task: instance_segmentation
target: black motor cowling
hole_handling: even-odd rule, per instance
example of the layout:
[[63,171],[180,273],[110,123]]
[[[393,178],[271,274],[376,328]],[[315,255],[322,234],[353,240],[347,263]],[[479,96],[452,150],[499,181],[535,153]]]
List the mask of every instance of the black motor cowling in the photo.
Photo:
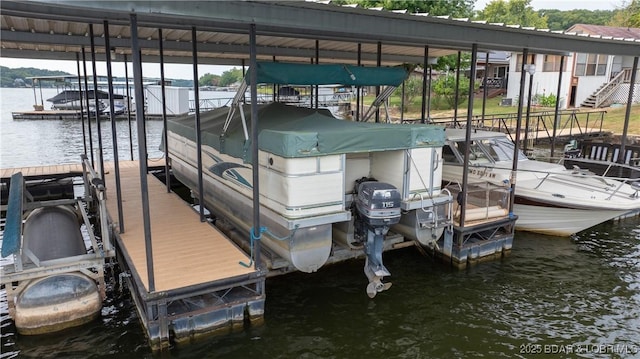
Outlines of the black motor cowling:
[[366,261],[364,270],[369,280],[366,293],[372,298],[378,293],[389,288],[392,283],[382,283],[382,278],[391,274],[384,266],[382,262],[383,240],[391,225],[399,223],[401,214],[401,196],[398,190],[392,185],[364,178],[356,182],[354,225],[355,237],[364,242],[364,246],[366,254]]
[[361,218],[366,225],[371,227],[388,226],[398,223],[400,219],[401,213],[400,205],[401,199],[399,191],[392,185],[385,183],[373,181],[360,182],[357,187],[356,208]]

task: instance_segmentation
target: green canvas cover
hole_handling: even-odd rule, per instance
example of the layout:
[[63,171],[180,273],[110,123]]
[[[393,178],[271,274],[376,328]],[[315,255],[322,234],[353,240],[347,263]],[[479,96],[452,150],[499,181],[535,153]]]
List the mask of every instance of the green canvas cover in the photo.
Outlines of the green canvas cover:
[[[257,62],[257,82],[260,83],[294,85],[326,85],[339,84],[353,86],[381,86],[386,85],[398,87],[407,77],[408,73],[404,67],[369,67],[355,66],[340,64],[318,64],[318,65],[294,63],[262,62]],[[250,85],[249,72],[245,77],[247,84]]]
[[[278,102],[259,106],[258,115],[259,136],[258,141],[260,149],[285,158],[302,157],[348,153],[369,152],[426,147],[440,147],[444,145],[445,137],[444,128],[440,126],[417,124],[407,125],[356,122],[334,118],[328,110],[318,110],[285,105]],[[222,153],[241,158],[246,162],[251,163],[250,140],[245,141],[239,111],[237,111],[225,135],[221,135],[229,108],[225,107],[201,113],[202,142],[213,147]],[[174,132],[195,141],[195,115],[186,115],[168,121],[169,132]],[[247,121],[248,133],[251,133],[250,106],[245,104],[244,110]]]

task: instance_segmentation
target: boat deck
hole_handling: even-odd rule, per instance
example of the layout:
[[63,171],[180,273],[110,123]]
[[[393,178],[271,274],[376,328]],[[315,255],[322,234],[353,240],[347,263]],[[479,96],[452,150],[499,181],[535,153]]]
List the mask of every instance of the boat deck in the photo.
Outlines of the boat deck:
[[[155,286],[155,291],[165,291],[256,272],[255,269],[242,266],[240,262],[249,263],[249,257],[234,245],[220,232],[208,222],[200,222],[199,217],[195,211],[175,193],[167,193],[165,185],[152,175],[147,175],[149,191],[150,220]],[[138,274],[146,289],[148,290],[147,265],[140,188],[140,176],[138,166],[133,163],[124,163],[120,169],[125,233],[119,234],[125,249],[132,261],[131,266]],[[107,207],[112,219],[118,219],[115,186],[109,186],[107,192]],[[108,183],[114,183],[113,170],[107,176]]]

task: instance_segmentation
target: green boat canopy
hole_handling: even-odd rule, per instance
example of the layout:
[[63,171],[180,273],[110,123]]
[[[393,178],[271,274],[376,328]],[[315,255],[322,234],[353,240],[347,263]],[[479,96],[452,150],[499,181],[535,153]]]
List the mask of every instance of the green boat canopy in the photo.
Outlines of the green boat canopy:
[[[407,70],[402,67],[370,67],[354,66],[343,64],[320,64],[316,65],[310,64],[269,62],[257,62],[257,82],[261,83],[291,85],[328,85],[337,84],[353,86],[379,86],[388,85],[397,87],[407,78],[408,74]],[[251,85],[248,72],[244,79],[248,85]]]
[[[304,157],[348,153],[369,152],[427,147],[440,147],[444,145],[445,137],[444,128],[440,126],[420,124],[389,124],[358,122],[337,119],[327,110],[318,110],[274,103],[259,106],[258,115],[259,149],[287,158]],[[215,110],[201,113],[202,146],[210,146],[225,154],[242,159],[247,163],[251,163],[251,140],[245,140],[239,110],[232,120],[226,134],[221,135],[229,108],[224,107]],[[168,131],[176,133],[195,141],[195,121],[193,115],[186,115],[168,121]],[[243,105],[247,120],[248,132],[251,133],[250,122],[250,105]]]

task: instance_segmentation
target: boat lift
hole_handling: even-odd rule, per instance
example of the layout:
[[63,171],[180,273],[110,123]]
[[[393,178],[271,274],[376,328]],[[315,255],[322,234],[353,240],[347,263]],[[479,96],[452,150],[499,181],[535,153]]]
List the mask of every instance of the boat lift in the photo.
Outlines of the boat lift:
[[[7,208],[7,216],[3,234],[2,257],[11,257],[14,262],[1,267],[0,284],[5,286],[7,293],[7,300],[10,316],[16,319],[16,303],[29,284],[41,279],[53,276],[80,272],[97,283],[98,290],[102,300],[106,299],[106,286],[104,278],[104,267],[107,261],[114,256],[115,252],[110,240],[107,218],[105,191],[104,185],[88,162],[87,157],[83,155],[84,181],[84,196],[73,199],[63,199],[36,201],[26,188],[25,178],[20,171],[11,176]],[[24,242],[25,217],[34,210],[52,207],[65,208],[73,208],[74,212],[82,218],[82,223],[87,229],[92,249],[91,253],[46,260],[41,260]],[[100,238],[95,237],[88,213],[91,207],[96,207],[99,214],[100,230]],[[65,236],[62,232],[58,236]],[[55,228],[60,231],[60,226]]]

